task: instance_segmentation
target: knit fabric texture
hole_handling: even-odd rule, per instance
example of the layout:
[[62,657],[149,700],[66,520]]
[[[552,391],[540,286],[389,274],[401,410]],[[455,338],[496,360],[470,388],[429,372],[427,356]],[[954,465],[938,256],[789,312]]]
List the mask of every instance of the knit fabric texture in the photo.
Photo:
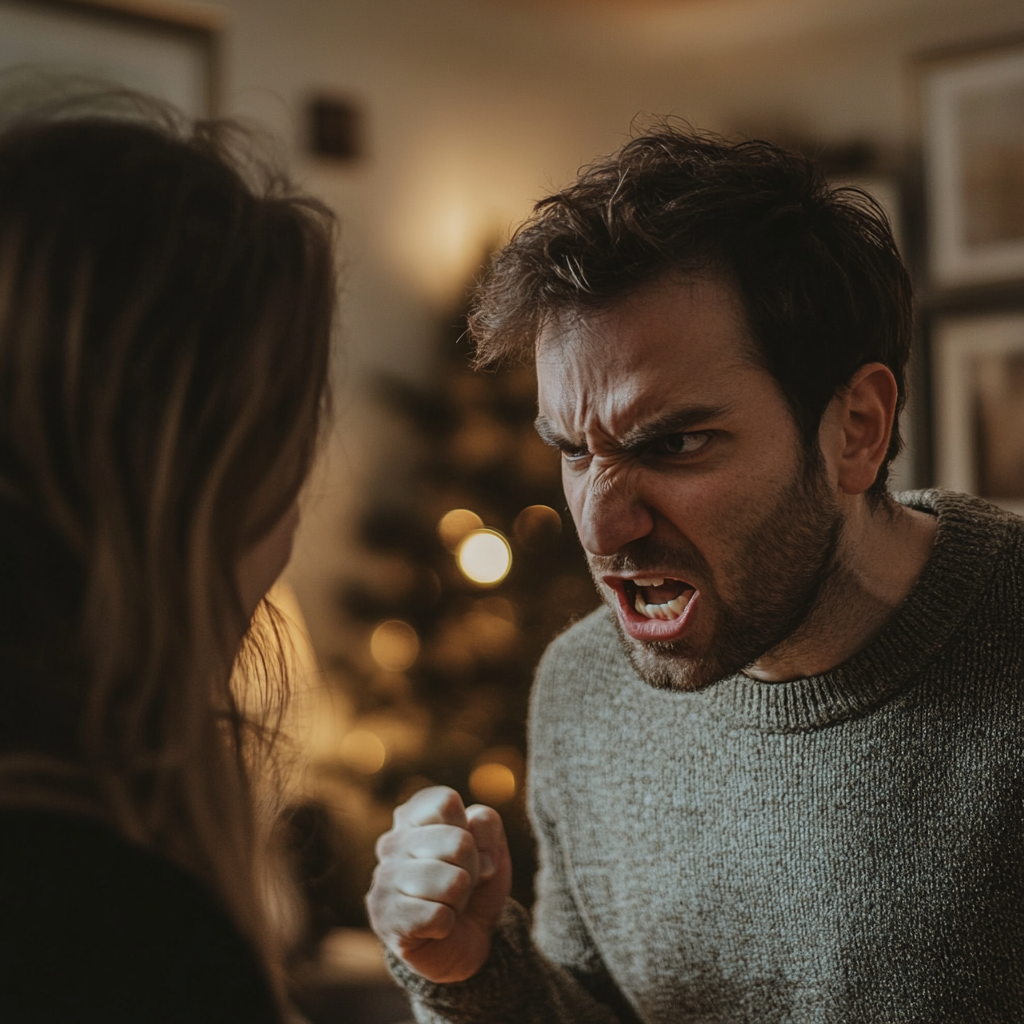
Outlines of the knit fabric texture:
[[968,1024],[1024,1021],[1024,740],[1022,556],[1024,521],[964,495],[931,491],[903,494],[899,500],[939,517],[933,554],[909,596],[876,636],[844,664],[820,676],[769,685],[737,673],[696,694],[656,690],[638,678],[620,650],[610,613],[600,609],[553,642],[538,671],[531,712],[530,805],[541,857],[532,931],[525,910],[510,902],[484,968],[465,983],[432,985],[392,956],[392,970],[409,991],[420,1023],[534,1024],[640,1022],[647,1024]]

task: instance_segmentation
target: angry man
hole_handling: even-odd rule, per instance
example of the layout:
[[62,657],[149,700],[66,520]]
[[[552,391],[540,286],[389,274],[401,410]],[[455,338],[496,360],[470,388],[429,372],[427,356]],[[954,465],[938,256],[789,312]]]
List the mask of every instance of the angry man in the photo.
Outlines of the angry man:
[[912,320],[910,283],[882,213],[863,193],[829,186],[809,161],[762,142],[738,143],[661,125],[585,171],[571,187],[544,200],[493,263],[470,319],[480,365],[536,360],[540,437],[560,451],[566,499],[604,606],[555,640],[538,669],[531,710],[529,800],[541,858],[533,920],[509,898],[510,863],[498,814],[439,787],[423,790],[396,811],[368,899],[371,920],[421,1022],[499,1024],[783,1024],[973,1024],[1024,1020],[1024,617],[1021,558],[1024,521],[964,495],[932,491],[891,495],[887,468],[898,452]]

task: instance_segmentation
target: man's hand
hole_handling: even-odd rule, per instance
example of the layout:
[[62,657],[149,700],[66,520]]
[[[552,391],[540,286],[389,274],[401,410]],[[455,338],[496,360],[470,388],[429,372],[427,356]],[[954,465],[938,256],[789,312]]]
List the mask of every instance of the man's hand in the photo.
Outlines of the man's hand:
[[418,973],[432,981],[443,983],[465,980],[477,972],[488,957],[493,932],[511,888],[511,863],[501,817],[493,809],[477,804],[466,809],[456,791],[443,787],[432,787],[417,793],[395,811],[393,829],[383,834],[376,845],[379,862],[367,900],[371,926],[385,945]]

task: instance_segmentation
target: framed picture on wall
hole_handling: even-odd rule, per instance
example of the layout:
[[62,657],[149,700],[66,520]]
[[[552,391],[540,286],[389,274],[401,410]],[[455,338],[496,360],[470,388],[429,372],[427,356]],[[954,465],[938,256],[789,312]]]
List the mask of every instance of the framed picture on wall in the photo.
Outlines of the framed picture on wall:
[[1019,514],[1024,513],[1024,311],[949,316],[936,322],[932,342],[936,423],[936,477],[939,486],[978,495]]
[[166,100],[192,118],[216,114],[218,103],[218,19],[185,6],[177,18],[173,4],[161,5],[159,15],[151,13],[152,9],[123,0],[0,0],[0,89],[8,86],[16,91],[24,81],[30,84],[34,75],[57,80],[66,78],[126,87]]
[[929,266],[932,283],[941,288],[952,288],[1024,278],[1024,38],[990,47],[942,57],[925,58],[921,63],[920,93],[928,216]]

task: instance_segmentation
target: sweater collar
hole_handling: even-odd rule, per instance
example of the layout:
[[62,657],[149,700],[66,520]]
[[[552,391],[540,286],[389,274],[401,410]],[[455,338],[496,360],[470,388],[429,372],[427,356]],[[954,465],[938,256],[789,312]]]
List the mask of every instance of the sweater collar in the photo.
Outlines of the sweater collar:
[[780,683],[763,683],[740,674],[722,680],[696,697],[708,701],[708,709],[738,725],[774,732],[789,732],[816,728],[867,714],[910,687],[917,676],[956,634],[984,590],[999,563],[998,555],[1019,520],[979,499],[947,491],[929,490],[903,493],[896,498],[904,505],[937,515],[938,527],[930,559],[901,606],[868,644],[842,664],[823,674]]

